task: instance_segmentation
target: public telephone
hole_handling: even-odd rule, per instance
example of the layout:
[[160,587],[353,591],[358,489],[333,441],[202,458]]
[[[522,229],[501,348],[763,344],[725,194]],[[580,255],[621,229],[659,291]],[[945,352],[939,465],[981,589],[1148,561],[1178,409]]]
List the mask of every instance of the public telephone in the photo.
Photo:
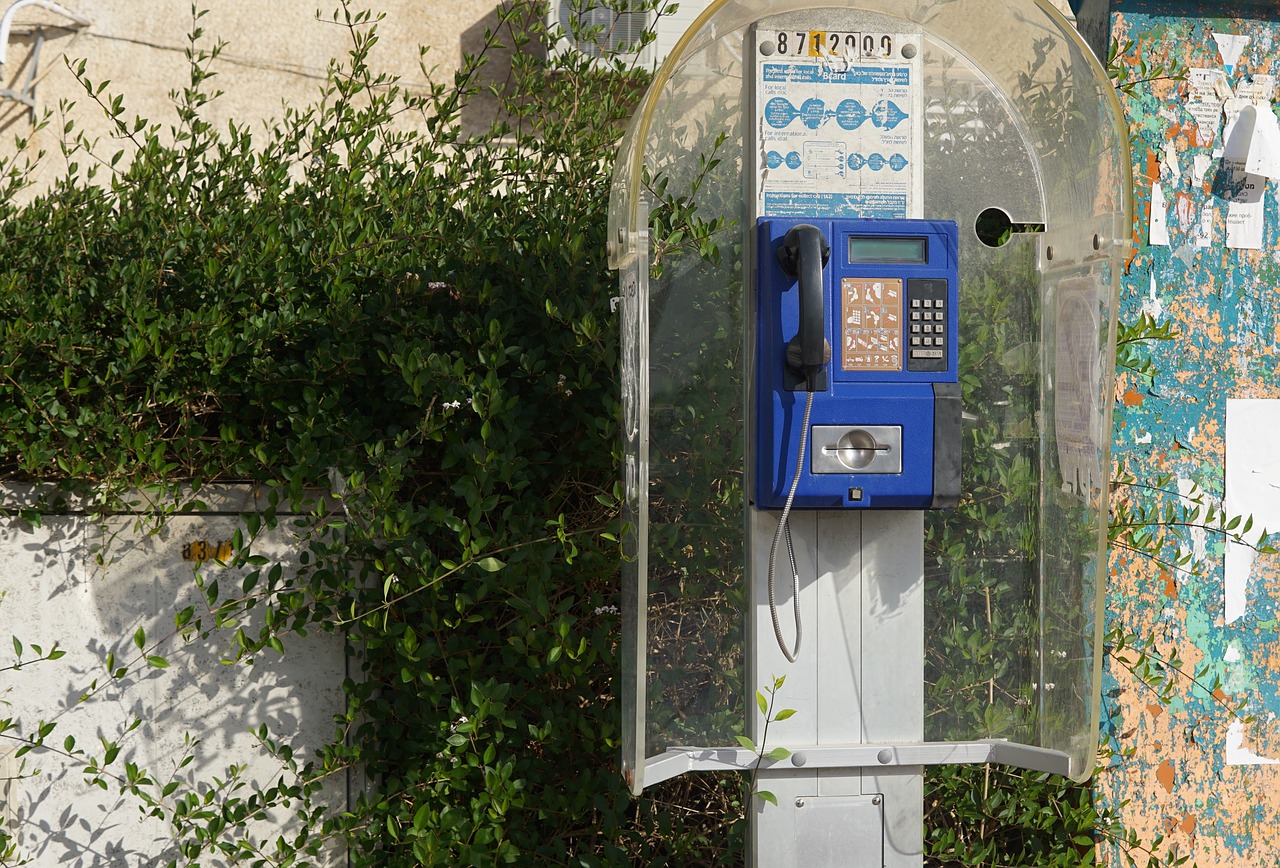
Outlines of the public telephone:
[[[624,498],[620,660],[624,775],[632,793],[690,770],[750,769],[777,798],[777,809],[751,810],[750,863],[780,868],[869,862],[899,868],[921,866],[920,763],[999,762],[1083,778],[1093,766],[1098,722],[1100,657],[1117,297],[1133,222],[1126,124],[1109,78],[1053,4],[1030,0],[993,4],[967,0],[713,0],[656,73],[617,154],[609,214],[610,265],[619,269]],[[949,583],[958,575],[990,578],[989,613],[1020,625],[983,665],[949,653],[952,636],[933,628],[965,600]],[[971,227],[988,208],[1046,229],[985,249]],[[963,441],[966,496],[999,500],[1012,520],[997,527],[933,510],[958,505]],[[676,244],[669,213],[656,210],[655,185],[701,228],[725,256],[706,256],[706,244]],[[757,713],[752,694],[783,673],[792,717]],[[987,709],[956,709],[950,683],[999,682]],[[983,416],[983,437],[962,437],[960,382],[982,385],[964,409]],[[1008,347],[959,345],[985,314]],[[789,744],[791,757],[765,761],[742,740]],[[929,527],[941,515],[958,544],[939,549]],[[1007,464],[1010,440],[1017,440],[1018,479],[983,471]],[[1010,723],[1000,740],[984,724],[993,714]],[[959,291],[961,260],[973,295]]]
[[956,506],[960,491],[961,402],[958,381],[958,234],[955,222],[905,219],[819,219],[763,217],[757,223],[757,308],[756,505],[761,508],[935,508]]

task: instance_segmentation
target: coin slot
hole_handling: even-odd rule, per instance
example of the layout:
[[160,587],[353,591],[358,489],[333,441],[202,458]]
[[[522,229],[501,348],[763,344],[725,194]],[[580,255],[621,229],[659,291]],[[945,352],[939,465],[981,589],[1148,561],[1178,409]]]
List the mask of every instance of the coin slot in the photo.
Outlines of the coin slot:
[[835,445],[825,447],[824,451],[834,452],[842,464],[852,470],[860,470],[871,464],[880,452],[888,451],[890,447],[886,444],[878,443],[870,433],[861,429],[854,429],[844,434]]

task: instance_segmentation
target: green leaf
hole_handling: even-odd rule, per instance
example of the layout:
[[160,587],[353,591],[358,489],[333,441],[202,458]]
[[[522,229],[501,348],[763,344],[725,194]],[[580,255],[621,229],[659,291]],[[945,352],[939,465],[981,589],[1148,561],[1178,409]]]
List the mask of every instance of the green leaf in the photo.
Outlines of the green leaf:
[[138,649],[142,650],[146,643],[146,635],[143,627],[139,627],[133,637],[133,642]]
[[741,746],[753,752],[756,752],[756,747],[754,742],[749,737],[742,735],[737,735],[735,738]]
[[778,802],[774,792],[761,790],[756,793],[762,800],[774,805],[777,806]]
[[791,756],[791,751],[784,747],[779,746],[774,748],[764,755],[764,758],[772,760],[783,760]]
[[796,713],[796,709],[782,709],[775,714],[773,718],[774,722],[786,720],[791,717]]
[[505,566],[504,562],[494,557],[485,557],[475,562],[478,567],[490,573],[499,571]]
[[763,715],[767,715],[768,704],[765,695],[760,691],[756,691],[755,696],[757,705],[761,714]]
[[151,655],[146,658],[149,665],[155,668],[164,669],[169,667],[169,663],[164,657],[157,655]]
[[414,829],[419,831],[425,828],[430,817],[431,807],[429,803],[427,803],[418,808],[414,816],[412,823]]

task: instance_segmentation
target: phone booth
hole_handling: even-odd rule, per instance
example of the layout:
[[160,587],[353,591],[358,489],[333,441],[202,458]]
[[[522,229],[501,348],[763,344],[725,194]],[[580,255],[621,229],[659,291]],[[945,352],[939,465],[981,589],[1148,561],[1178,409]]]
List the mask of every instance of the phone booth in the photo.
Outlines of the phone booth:
[[923,765],[995,762],[1087,779],[1097,742],[1117,286],[1129,252],[1132,208],[1126,128],[1108,76],[1071,26],[1047,1],[721,0],[699,17],[657,73],[620,147],[610,203],[610,263],[620,272],[624,453],[623,772],[632,792],[686,772],[753,768],[772,799],[752,799],[752,863],[772,866],[921,864]]

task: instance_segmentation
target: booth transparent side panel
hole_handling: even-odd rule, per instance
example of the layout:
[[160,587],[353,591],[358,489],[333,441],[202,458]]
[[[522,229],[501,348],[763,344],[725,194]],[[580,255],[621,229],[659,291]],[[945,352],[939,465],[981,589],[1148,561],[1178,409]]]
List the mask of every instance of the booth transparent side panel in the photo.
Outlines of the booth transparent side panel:
[[647,666],[648,505],[648,394],[647,379],[648,357],[648,264],[647,235],[638,233],[620,271],[619,296],[622,331],[621,386],[622,397],[623,475],[624,495],[621,522],[623,548],[621,613],[622,627],[621,661],[622,771],[629,788],[637,795],[643,787],[645,709],[643,700]]
[[1094,687],[1101,665],[1095,640],[1100,639],[1099,602],[1106,576],[1105,544],[1096,531],[1106,520],[1115,330],[1109,314],[1115,299],[1115,268],[1107,255],[1093,250],[1091,240],[1103,236],[1085,227],[1046,239],[1057,254],[1047,265],[1044,284],[1045,400],[1042,412],[1044,442],[1042,458],[1047,483],[1042,493],[1041,524],[1042,645],[1037,690],[1037,742],[1063,751],[1072,756],[1074,777],[1086,775],[1092,766],[1098,743]]
[[743,388],[745,367],[742,310],[742,132],[739,127],[741,79],[735,56],[725,70],[714,45],[674,77],[663,105],[670,108],[655,119],[646,159],[645,190],[653,242],[649,280],[649,463],[648,662],[646,752],[651,756],[680,745],[734,744],[743,727],[744,612],[747,606],[743,520]]
[[999,739],[1036,744],[1034,694],[1039,646],[1039,595],[1036,551],[1040,534],[1039,488],[1041,481],[1039,432],[1040,371],[1037,327],[1041,310],[1036,237],[1017,234],[998,249],[986,248],[973,237],[962,243],[960,301],[960,375],[963,411],[961,504],[954,510],[926,512],[925,564],[926,740]]
[[[1105,538],[1107,453],[1115,298],[1111,272],[1121,251],[1113,242],[1119,203],[1114,172],[1123,159],[1123,142],[1096,138],[1110,121],[1095,82],[1081,81],[1069,56],[1032,57],[1019,73],[1018,103],[1001,98],[979,70],[941,44],[930,45],[929,118],[926,129],[926,214],[955,218],[961,227],[960,374],[964,409],[962,502],[956,510],[926,515],[926,739],[1002,738],[1068,753],[1074,777],[1090,771],[1096,746],[1097,620],[1100,552]],[[986,209],[999,209],[1012,224],[1007,235],[980,241],[976,235],[993,231]]]

